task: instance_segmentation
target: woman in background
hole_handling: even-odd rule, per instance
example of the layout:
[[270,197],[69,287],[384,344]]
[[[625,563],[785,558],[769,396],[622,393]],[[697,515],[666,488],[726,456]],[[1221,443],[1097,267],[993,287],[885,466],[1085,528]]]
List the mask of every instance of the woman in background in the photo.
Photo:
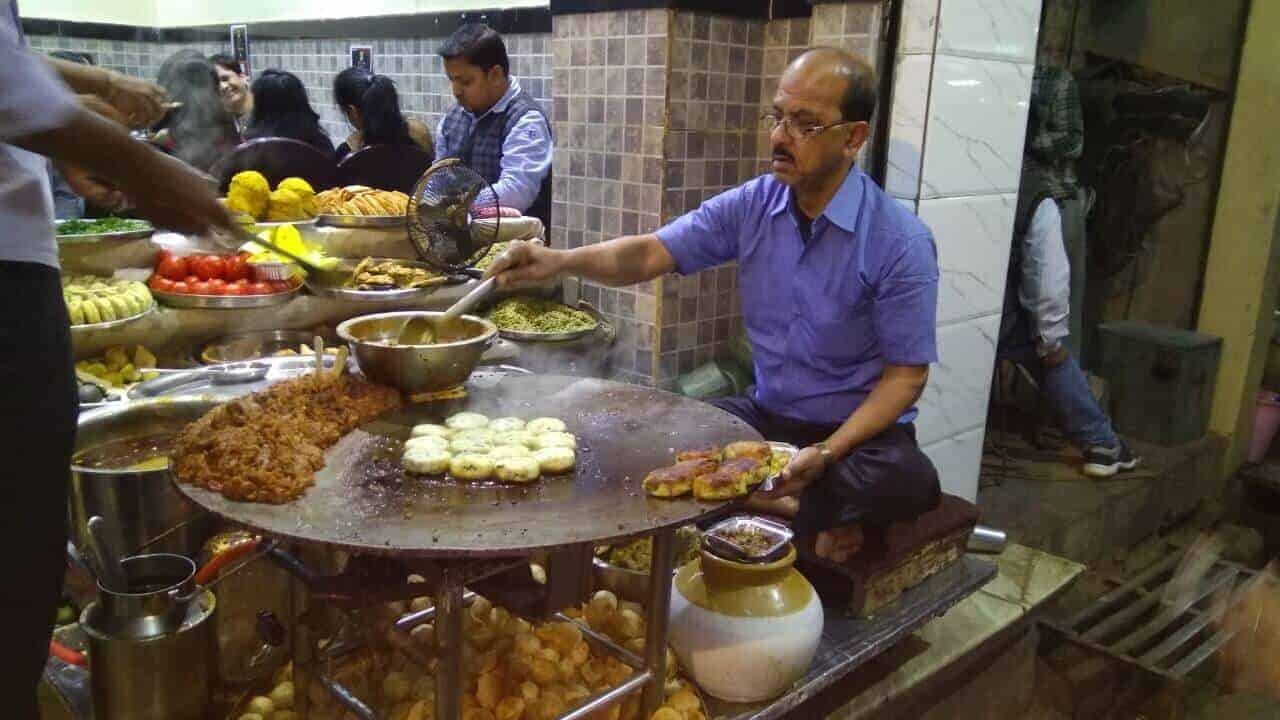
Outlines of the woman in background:
[[394,82],[386,76],[374,74],[362,68],[351,67],[338,74],[334,82],[334,101],[343,112],[354,130],[336,150],[337,161],[341,161],[349,154],[369,145],[416,145],[429,154],[434,155],[432,136],[426,125],[415,119],[407,119],[402,115]]
[[253,97],[247,76],[242,73],[239,62],[231,55],[217,54],[210,58],[218,78],[220,95],[226,108],[234,118],[238,129],[243,130],[251,115],[253,108]]
[[220,158],[239,144],[240,137],[231,114],[226,110],[218,93],[218,81],[212,65],[198,53],[183,51],[165,61],[158,75],[159,84],[167,90],[171,99],[181,103],[154,129],[167,131],[168,139],[162,143],[173,154],[206,174]]
[[295,139],[311,145],[331,157],[334,152],[333,144],[319,123],[319,116],[310,105],[304,85],[295,74],[280,70],[270,69],[265,71],[252,83],[253,109],[250,121],[245,133],[245,140],[261,138],[280,137]]

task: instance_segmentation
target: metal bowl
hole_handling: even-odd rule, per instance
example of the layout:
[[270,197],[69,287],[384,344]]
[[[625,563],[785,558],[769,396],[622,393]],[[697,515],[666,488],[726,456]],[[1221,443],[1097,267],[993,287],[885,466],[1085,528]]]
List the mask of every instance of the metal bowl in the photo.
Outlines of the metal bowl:
[[[72,537],[77,547],[87,548],[85,525],[89,517],[98,514],[110,519],[111,545],[132,554],[160,535],[171,532],[163,540],[147,547],[152,552],[171,552],[188,555],[198,552],[213,523],[207,516],[197,514],[181,494],[174,488],[167,468],[144,470],[90,468],[77,465],[73,458],[71,493],[69,507]],[[80,415],[75,446],[76,454],[114,441],[166,432],[176,433],[217,405],[219,401],[201,397],[188,397],[112,404]]]
[[266,331],[237,334],[219,338],[196,348],[194,354],[194,360],[206,365],[230,362],[237,362],[275,356],[278,351],[289,350],[297,351],[300,346],[311,346],[314,338],[318,333],[329,347],[338,339],[328,330],[317,332],[309,330],[270,330]]
[[432,392],[456,386],[465,381],[479,362],[483,353],[497,340],[498,330],[491,322],[475,316],[465,315],[457,319],[467,339],[431,345],[395,345],[391,343],[405,321],[412,317],[439,318],[444,313],[432,311],[401,311],[360,316],[342,323],[337,328],[338,337],[348,342],[362,372],[374,381],[393,386],[410,393]]

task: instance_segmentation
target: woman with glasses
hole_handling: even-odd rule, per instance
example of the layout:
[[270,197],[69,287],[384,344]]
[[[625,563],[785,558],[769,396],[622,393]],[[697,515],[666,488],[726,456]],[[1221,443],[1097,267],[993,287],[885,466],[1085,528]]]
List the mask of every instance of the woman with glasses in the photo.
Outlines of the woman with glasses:
[[765,128],[770,129],[772,172],[723,193],[657,231],[563,251],[518,243],[489,270],[504,288],[518,287],[568,272],[613,286],[639,283],[672,272],[688,274],[732,261],[737,262],[743,315],[754,354],[757,385],[744,396],[714,401],[770,438],[802,446],[767,499],[776,511],[793,512],[796,534],[811,539],[818,555],[842,563],[861,548],[864,530],[915,518],[939,504],[940,488],[936,469],[917,445],[913,423],[930,364],[937,360],[935,324],[939,274],[933,238],[925,225],[857,168],[854,161],[867,139],[877,96],[874,74],[866,62],[840,49],[811,49],[792,62],[781,79]]

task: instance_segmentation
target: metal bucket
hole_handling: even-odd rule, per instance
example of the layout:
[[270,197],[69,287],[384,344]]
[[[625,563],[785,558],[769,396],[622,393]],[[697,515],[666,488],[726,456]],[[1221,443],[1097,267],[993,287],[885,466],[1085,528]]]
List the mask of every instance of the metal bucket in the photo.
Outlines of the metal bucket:
[[[125,554],[136,554],[144,545],[165,533],[170,533],[145,549],[150,552],[168,552],[195,557],[215,523],[211,517],[197,513],[173,486],[168,469],[144,470],[110,470],[82,467],[73,461],[69,512],[73,543],[82,551],[87,547],[85,528],[89,516],[100,515],[108,519],[111,546],[122,549]],[[75,448],[78,453],[113,441],[165,432],[176,432],[218,404],[216,400],[192,397],[116,404],[80,414]]]
[[177,630],[149,637],[135,637],[103,630],[102,607],[97,601],[86,607],[81,616],[81,627],[89,637],[90,681],[95,720],[206,720],[212,701],[212,680],[215,669],[213,623],[217,603],[212,593],[204,591],[187,605],[185,617]]
[[110,634],[139,638],[155,636],[177,629],[186,619],[190,596],[195,588],[196,565],[193,561],[181,555],[169,554],[150,554],[126,558],[120,562],[129,588],[127,592],[112,591],[98,582],[100,611],[97,627]]
[[[261,613],[269,613],[278,620],[290,617],[290,578],[287,572],[273,562],[259,561],[240,569],[235,575],[222,579],[215,590],[219,608],[214,623],[220,679],[226,685],[249,685],[268,676],[287,660],[284,648],[273,649],[266,645],[259,629]],[[241,529],[215,535],[206,544],[202,554],[202,563],[209,563],[219,553],[239,543],[248,541],[253,535]]]

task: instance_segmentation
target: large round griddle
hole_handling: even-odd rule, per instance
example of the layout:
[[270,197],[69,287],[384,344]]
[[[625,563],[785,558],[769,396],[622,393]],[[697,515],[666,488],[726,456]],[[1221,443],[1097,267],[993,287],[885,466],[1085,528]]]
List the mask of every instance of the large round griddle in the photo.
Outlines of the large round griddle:
[[[701,503],[690,498],[667,500],[648,498],[641,486],[647,472],[673,462],[677,450],[761,437],[749,425],[710,405],[655,389],[602,380],[540,375],[536,376],[493,376],[481,382],[469,382],[467,398],[411,406],[387,415],[347,435],[327,453],[327,463],[305,495],[289,504],[271,505],[231,501],[216,493],[179,483],[180,490],[195,503],[231,521],[281,538],[333,546],[358,553],[429,557],[511,556],[576,543],[601,543],[639,533],[692,522],[721,508],[723,503]],[[490,416],[560,417],[579,440],[577,470],[564,476],[548,476],[524,487],[426,478],[405,473],[398,463],[403,443],[415,423],[442,423],[447,416],[467,409]]]

